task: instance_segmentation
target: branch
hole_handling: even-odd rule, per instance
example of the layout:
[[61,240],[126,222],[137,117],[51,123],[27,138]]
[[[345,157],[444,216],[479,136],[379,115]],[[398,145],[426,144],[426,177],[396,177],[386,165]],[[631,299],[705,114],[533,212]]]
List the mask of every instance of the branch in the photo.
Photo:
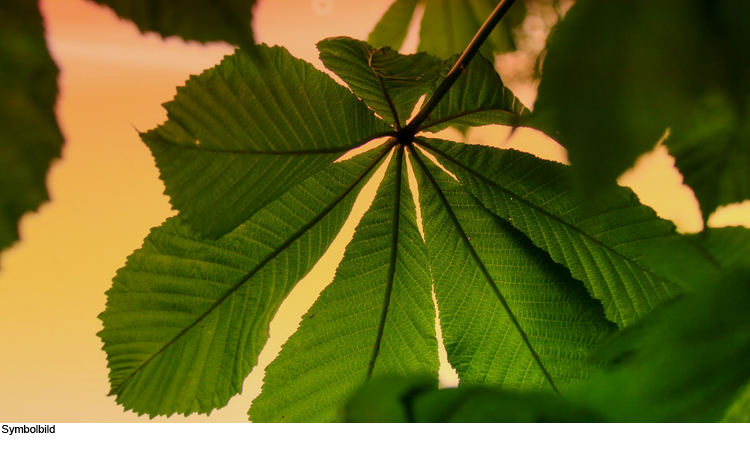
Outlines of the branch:
[[404,134],[414,135],[420,126],[427,118],[450,89],[479,50],[482,45],[489,36],[495,27],[514,3],[516,0],[501,0],[495,9],[485,22],[444,79],[433,94],[428,101],[410,123],[402,130]]

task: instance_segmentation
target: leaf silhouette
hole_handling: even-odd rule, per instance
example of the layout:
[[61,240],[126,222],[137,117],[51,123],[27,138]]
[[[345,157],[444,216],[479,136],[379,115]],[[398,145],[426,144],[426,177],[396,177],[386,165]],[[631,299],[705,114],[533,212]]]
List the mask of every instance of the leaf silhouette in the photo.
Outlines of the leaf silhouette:
[[18,223],[22,215],[37,208],[48,199],[46,184],[46,175],[52,161],[60,156],[63,139],[55,117],[54,107],[58,90],[57,85],[58,70],[49,53],[45,41],[43,21],[36,1],[11,0],[0,4],[0,100],[0,141],[3,147],[0,153],[0,237],[0,250],[5,249],[18,239]]
[[[629,321],[619,304],[599,297],[591,287],[618,271],[600,262],[601,256],[581,260],[559,259],[557,247],[545,247],[539,237],[558,235],[561,221],[538,222],[539,234],[519,226],[491,200],[494,188],[475,189],[488,180],[484,173],[450,167],[457,156],[440,141],[411,136],[404,120],[420,97],[441,91],[440,72],[446,63],[424,54],[403,56],[348,38],[332,38],[318,44],[323,62],[347,83],[351,91],[281,49],[258,46],[255,59],[238,52],[179,89],[166,124],[142,136],[151,148],[179,215],[154,231],[115,278],[103,320],[102,338],[109,356],[113,392],[124,406],[150,415],[209,411],[226,404],[255,364],[268,333],[268,324],[287,293],[320,257],[342,225],[361,186],[388,154],[390,162],[372,205],[360,223],[331,284],[323,292],[267,371],[263,391],[248,412],[254,421],[341,421],[347,399],[373,376],[424,374],[434,385],[438,364],[432,287],[449,360],[464,381],[519,391],[566,391],[602,366],[586,359],[615,329],[601,304],[620,322]],[[472,123],[517,122],[524,112],[485,60],[468,69],[472,80],[486,80],[485,91],[461,82],[436,112],[435,121],[450,118],[459,107],[476,113]],[[652,238],[673,234],[672,224],[660,220],[626,191],[623,207],[658,230]],[[381,147],[333,164],[333,160],[377,137],[390,137]],[[664,284],[643,283],[638,293],[658,304],[665,292]],[[488,167],[517,152],[486,148]],[[534,157],[526,164],[530,172],[561,171]],[[426,157],[445,159],[459,182]],[[525,205],[537,202],[532,186],[524,184]],[[421,212],[424,240],[420,236],[417,205]],[[622,248],[631,249],[632,242],[622,239]],[[418,184],[409,184],[409,167]],[[590,213],[592,217],[610,212],[606,209]],[[590,281],[580,273],[594,273]]]
[[[424,3],[424,14],[421,21],[419,51],[429,53],[442,58],[447,58],[465,49],[498,2],[491,0],[468,0],[464,1],[440,0],[396,0],[386,12],[368,37],[368,42],[375,47],[389,47],[399,50],[408,32],[408,26],[414,14],[417,4]],[[493,53],[505,53],[516,49],[511,30],[522,21],[525,11],[523,2],[517,2],[490,35],[480,50],[486,58],[493,59]]]
[[178,36],[187,41],[210,42],[222,41],[249,49],[255,44],[251,27],[252,9],[257,0],[154,0],[147,2],[135,0],[90,0],[112,9],[119,17],[134,22],[141,32],[155,31],[163,37]]

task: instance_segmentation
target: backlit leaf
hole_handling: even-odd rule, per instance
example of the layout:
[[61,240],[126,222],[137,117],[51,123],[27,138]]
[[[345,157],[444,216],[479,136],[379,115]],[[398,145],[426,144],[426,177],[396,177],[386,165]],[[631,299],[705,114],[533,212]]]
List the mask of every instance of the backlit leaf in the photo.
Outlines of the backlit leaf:
[[187,224],[206,237],[217,238],[237,227],[267,204],[309,176],[324,168],[344,153],[384,134],[389,128],[387,124],[377,119],[367,107],[346,89],[308,63],[293,57],[283,48],[260,45],[251,57],[241,50],[226,58],[217,66],[191,78],[172,101],[165,104],[169,119],[165,124],[142,135],[142,139],[152,150],[172,204],[180,213]]
[[284,346],[278,357],[267,369],[262,393],[253,403],[250,413],[251,420],[281,422],[316,421],[341,421],[344,402],[371,376],[391,374],[409,375],[414,373],[431,375],[432,384],[436,386],[438,365],[434,320],[435,314],[430,291],[430,276],[426,250],[415,221],[416,213],[406,176],[402,150],[395,154],[373,204],[360,223],[332,282],[304,317],[299,329]]

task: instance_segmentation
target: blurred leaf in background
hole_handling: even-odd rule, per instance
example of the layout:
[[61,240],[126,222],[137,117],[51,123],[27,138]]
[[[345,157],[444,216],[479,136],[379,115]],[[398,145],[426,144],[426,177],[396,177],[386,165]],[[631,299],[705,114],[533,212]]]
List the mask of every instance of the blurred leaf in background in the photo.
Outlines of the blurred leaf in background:
[[[498,0],[467,0],[463,1],[445,0],[396,0],[386,12],[368,38],[368,42],[375,47],[390,47],[396,50],[400,49],[408,32],[408,28],[418,4],[424,4],[424,14],[421,21],[419,51],[446,58],[463,51],[471,41],[476,33],[498,3]],[[522,22],[526,12],[524,2],[520,1],[515,3],[493,31],[481,49],[482,55],[493,61],[493,53],[504,53],[516,50],[512,29]]]
[[152,0],[148,1],[136,0],[90,0],[100,4],[108,6],[120,17],[134,22],[141,32],[154,31],[163,37],[178,36],[187,41],[210,42],[222,41],[248,49],[255,43],[251,27],[252,9],[257,0]]
[[0,3],[0,100],[0,170],[0,250],[6,248],[19,238],[18,223],[24,213],[35,210],[49,198],[46,186],[46,175],[52,161],[60,156],[63,143],[63,137],[56,120],[54,108],[58,91],[57,82],[58,70],[48,51],[44,35],[44,25],[36,1],[18,0],[7,0]]
[[744,54],[750,42],[750,28],[746,26],[746,18],[750,16],[750,4],[737,0],[666,0],[655,2],[644,0],[580,0],[570,10],[550,38],[534,115],[530,123],[556,139],[568,149],[570,160],[585,191],[590,197],[600,187],[613,180],[633,165],[638,156],[651,150],[670,128],[667,144],[688,184],[696,193],[705,220],[718,206],[750,198],[750,141],[748,123],[748,104],[750,89],[750,67]]

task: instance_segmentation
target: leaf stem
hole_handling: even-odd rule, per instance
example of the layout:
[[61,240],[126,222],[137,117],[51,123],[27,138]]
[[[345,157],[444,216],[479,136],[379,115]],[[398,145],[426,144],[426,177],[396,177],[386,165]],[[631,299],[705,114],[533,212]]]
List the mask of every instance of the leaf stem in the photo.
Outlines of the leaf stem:
[[378,357],[390,304],[397,260],[399,228],[400,222],[401,189],[402,179],[403,153],[403,145],[399,145],[397,150],[395,192],[395,197],[392,226],[392,237],[390,263],[388,271],[384,302],[382,310],[375,344],[373,350],[373,354],[368,367],[367,380],[370,380]]
[[425,164],[419,156],[415,146],[409,145],[410,153],[428,180],[435,190],[462,241],[485,278],[488,284],[498,299],[505,310],[511,322],[517,330],[526,346],[546,379],[557,394],[561,394],[560,393],[550,374],[541,361],[540,357],[530,342],[528,337],[502,294],[490,274],[462,227],[461,224],[447,199]]
[[404,129],[405,133],[415,134],[418,129],[447,93],[479,50],[482,45],[489,36],[495,27],[515,2],[515,0],[501,0],[497,6],[479,30],[475,36],[430,98],[414,118]]

